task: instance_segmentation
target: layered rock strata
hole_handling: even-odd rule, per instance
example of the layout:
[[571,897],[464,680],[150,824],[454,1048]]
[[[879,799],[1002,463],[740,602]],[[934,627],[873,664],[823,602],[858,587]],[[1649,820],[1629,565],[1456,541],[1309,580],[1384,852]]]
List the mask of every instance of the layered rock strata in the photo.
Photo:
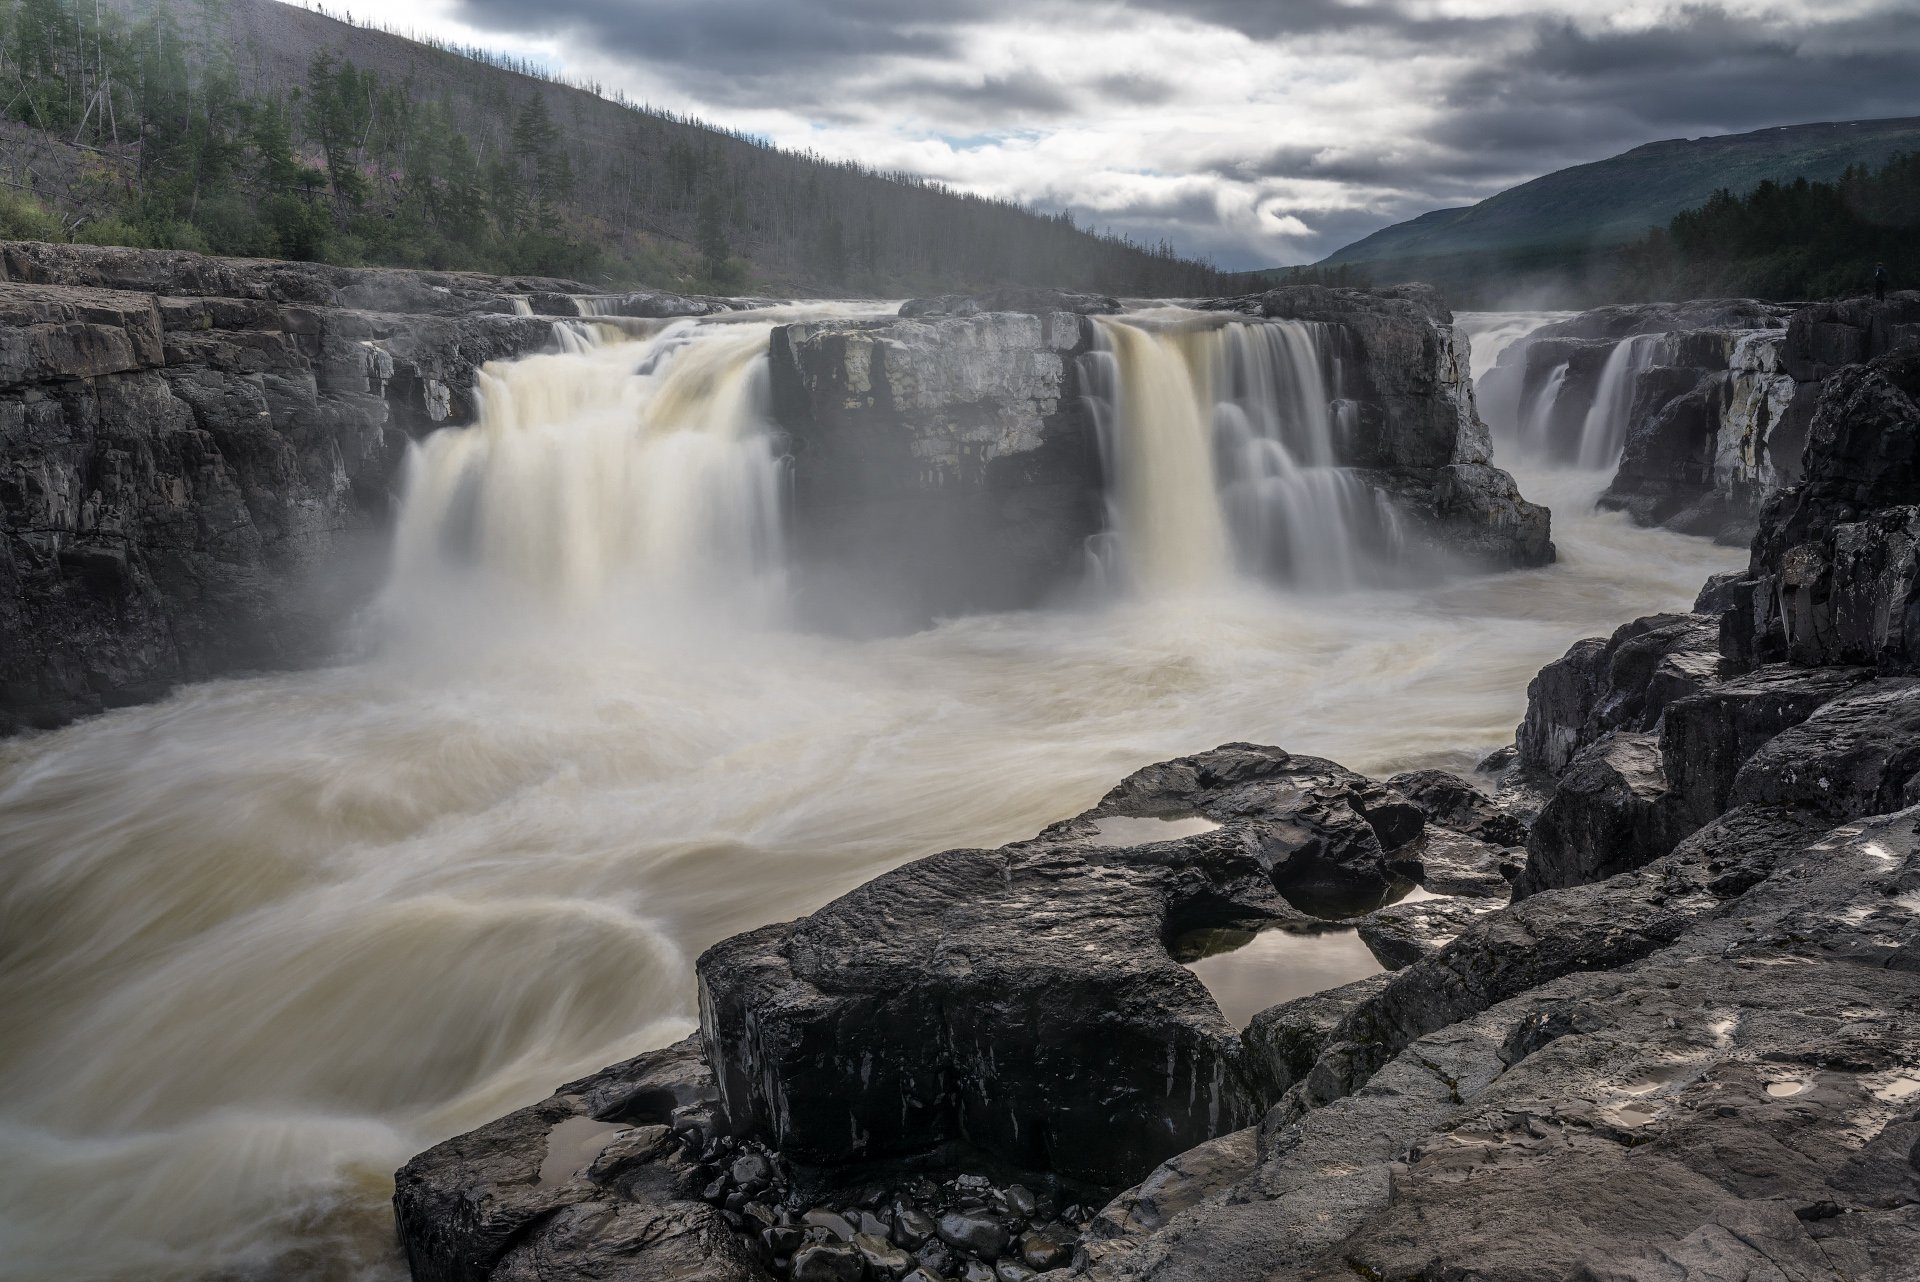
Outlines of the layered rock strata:
[[[398,470],[409,438],[472,420],[477,367],[539,350],[553,342],[553,316],[597,310],[588,287],[561,281],[341,268],[152,251],[15,243],[0,246],[0,719],[0,734],[155,696],[181,681],[313,661],[329,653],[335,627],[375,584]],[[608,315],[677,315],[714,310],[719,301],[626,294],[597,307]]]

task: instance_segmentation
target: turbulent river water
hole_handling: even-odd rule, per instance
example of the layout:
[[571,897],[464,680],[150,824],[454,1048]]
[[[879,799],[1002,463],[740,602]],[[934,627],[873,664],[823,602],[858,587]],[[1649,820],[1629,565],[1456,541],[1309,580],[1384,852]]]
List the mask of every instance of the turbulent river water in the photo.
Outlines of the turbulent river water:
[[[783,627],[777,462],[754,426],[764,392],[764,320],[655,332],[643,348],[588,344],[490,373],[482,425],[431,439],[416,457],[390,585],[356,660],[318,671],[210,683],[59,731],[0,744],[0,1275],[14,1280],[400,1277],[387,1206],[391,1172],[418,1149],[545,1095],[561,1081],[683,1035],[694,1026],[692,959],[721,936],[808,911],[883,869],[948,846],[1000,844],[1082,809],[1133,767],[1233,739],[1277,743],[1375,774],[1422,765],[1462,767],[1511,738],[1531,674],[1575,639],[1689,600],[1705,575],[1738,562],[1739,553],[1594,513],[1595,473],[1522,471],[1522,490],[1553,507],[1560,563],[1538,571],[1337,593],[1268,587],[1232,573],[1152,592],[1115,591],[1051,610],[958,619],[916,634],[855,642]],[[1488,349],[1526,329],[1524,317],[1463,317]]]

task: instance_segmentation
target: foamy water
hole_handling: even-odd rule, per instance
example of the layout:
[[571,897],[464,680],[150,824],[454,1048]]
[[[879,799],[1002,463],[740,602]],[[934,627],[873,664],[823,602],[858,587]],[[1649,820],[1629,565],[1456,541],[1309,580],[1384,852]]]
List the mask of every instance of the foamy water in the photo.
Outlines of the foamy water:
[[[1575,639],[1690,600],[1704,575],[1738,563],[1738,553],[1591,512],[1592,476],[1521,475],[1523,491],[1554,508],[1560,565],[1412,590],[1312,596],[1235,582],[1169,599],[1118,599],[1080,609],[961,619],[913,636],[858,642],[812,637],[648,589],[645,557],[618,593],[532,592],[512,611],[491,596],[434,597],[369,660],[323,671],[199,685],[155,706],[112,713],[56,733],[0,744],[0,1120],[0,1277],[20,1278],[401,1277],[388,1209],[391,1172],[417,1150],[547,1094],[559,1082],[685,1034],[695,1025],[692,959],[724,935],[807,912],[882,870],[939,848],[1012,841],[1089,805],[1133,767],[1234,739],[1275,743],[1376,774],[1423,765],[1462,767],[1511,738],[1532,673]],[[712,473],[709,445],[678,444]]]

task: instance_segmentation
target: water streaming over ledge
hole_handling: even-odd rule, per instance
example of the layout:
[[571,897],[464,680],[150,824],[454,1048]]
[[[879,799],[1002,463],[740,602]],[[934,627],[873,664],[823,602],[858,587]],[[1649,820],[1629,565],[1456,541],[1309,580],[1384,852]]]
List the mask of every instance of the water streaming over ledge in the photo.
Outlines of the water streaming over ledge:
[[1290,320],[1261,321],[1169,308],[1127,316],[1098,318],[1096,348],[1082,359],[1083,375],[1098,426],[1108,477],[1110,530],[1093,548],[1097,568],[1105,580],[1151,595],[1210,590],[1240,575],[1301,588],[1346,589],[1363,582],[1369,568],[1392,563],[1400,540],[1392,511],[1357,474],[1339,465],[1340,420],[1350,409],[1328,375],[1338,369],[1324,324]]
[[784,594],[782,512],[783,464],[774,451],[767,392],[768,324],[677,321],[637,338],[568,323],[555,326],[563,351],[485,368],[478,377],[479,420],[473,427],[436,433],[411,452],[386,606],[403,620],[439,603],[449,587],[501,591],[556,608],[577,608],[614,598],[648,598],[678,609],[724,601],[762,620],[777,611]]
[[[1424,765],[1462,767],[1511,736],[1532,673],[1569,644],[1643,612],[1684,606],[1706,573],[1738,564],[1738,553],[1592,512],[1590,475],[1523,471],[1524,492],[1555,507],[1558,566],[1407,589],[1308,597],[1229,574],[1206,593],[957,620],[915,635],[857,642],[802,634],[738,608],[702,611],[649,551],[608,547],[591,523],[576,543],[539,534],[567,577],[525,572],[524,547],[487,543],[449,502],[395,580],[400,627],[365,660],[328,669],[212,682],[52,733],[0,742],[0,915],[0,1278],[180,1282],[218,1276],[385,1282],[405,1276],[392,1244],[390,1173],[414,1151],[544,1096],[557,1084],[685,1034],[694,1024],[691,960],[717,938],[809,911],[881,871],[935,850],[1016,840],[1089,805],[1134,767],[1233,739],[1277,743],[1377,774]],[[602,448],[591,393],[625,403],[628,451],[686,465],[635,423],[677,423],[708,451],[752,441],[753,415],[662,415],[673,365],[640,368],[675,341],[665,327],[629,343],[587,345],[561,363],[489,371],[534,400],[581,405],[583,437],[521,417],[429,442],[424,463],[463,476],[548,450]],[[558,464],[533,458],[528,478],[499,478],[513,520],[541,510]],[[709,384],[716,404],[752,405],[751,376],[720,360]],[[492,546],[500,571],[470,605],[458,595]],[[673,364],[731,335],[702,321],[699,342],[672,350]],[[588,477],[622,495],[650,493],[644,478]],[[760,563],[743,540],[729,564]]]

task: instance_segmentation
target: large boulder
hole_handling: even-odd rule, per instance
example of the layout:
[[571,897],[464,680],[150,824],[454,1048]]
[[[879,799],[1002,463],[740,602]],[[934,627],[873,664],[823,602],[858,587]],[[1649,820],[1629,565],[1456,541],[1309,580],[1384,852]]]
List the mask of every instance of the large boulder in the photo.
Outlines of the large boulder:
[[999,851],[951,850],[886,874],[802,920],[753,932],[716,945],[699,959],[702,1022],[728,1117],[799,1163],[828,1165],[928,1153],[963,1139],[1005,1162],[1111,1188],[1136,1180],[1171,1154],[1254,1121],[1266,1104],[1267,1080],[1196,977],[1172,959],[1168,942],[1187,932],[1252,920],[1304,920],[1300,906],[1327,912],[1377,905],[1392,889],[1391,852],[1417,839],[1424,825],[1419,811],[1395,793],[1326,761],[1243,744],[1137,771],[1087,813]]

